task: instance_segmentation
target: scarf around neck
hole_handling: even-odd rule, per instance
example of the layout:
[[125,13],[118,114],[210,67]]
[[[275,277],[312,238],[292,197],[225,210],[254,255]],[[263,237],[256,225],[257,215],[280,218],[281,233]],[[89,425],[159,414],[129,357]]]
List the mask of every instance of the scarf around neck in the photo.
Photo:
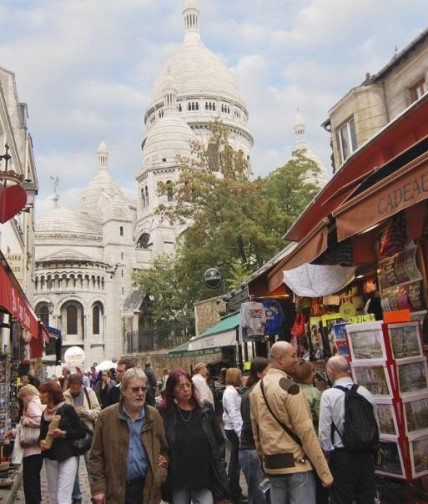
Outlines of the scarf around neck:
[[65,401],[63,401],[55,405],[51,408],[48,406],[47,405],[43,413],[44,419],[49,422],[51,421],[54,415],[56,415],[58,409],[64,405],[65,403]]

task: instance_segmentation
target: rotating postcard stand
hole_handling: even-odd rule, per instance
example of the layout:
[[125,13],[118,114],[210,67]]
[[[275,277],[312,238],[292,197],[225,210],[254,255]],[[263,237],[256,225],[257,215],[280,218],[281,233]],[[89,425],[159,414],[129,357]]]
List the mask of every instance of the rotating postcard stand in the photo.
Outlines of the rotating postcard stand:
[[428,473],[428,372],[426,359],[423,353],[422,336],[419,322],[415,321],[387,324],[380,321],[360,324],[349,324],[345,326],[352,375],[355,382],[366,387],[373,395],[378,413],[380,433],[380,445],[383,450],[383,463],[375,469],[377,474],[410,481]]

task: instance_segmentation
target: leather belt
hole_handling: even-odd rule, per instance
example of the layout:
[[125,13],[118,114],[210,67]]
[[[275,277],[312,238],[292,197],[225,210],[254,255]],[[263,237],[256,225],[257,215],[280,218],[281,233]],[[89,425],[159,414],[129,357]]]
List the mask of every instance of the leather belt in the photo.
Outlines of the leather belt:
[[144,484],[145,477],[138,477],[126,481],[126,483],[129,487],[131,485]]

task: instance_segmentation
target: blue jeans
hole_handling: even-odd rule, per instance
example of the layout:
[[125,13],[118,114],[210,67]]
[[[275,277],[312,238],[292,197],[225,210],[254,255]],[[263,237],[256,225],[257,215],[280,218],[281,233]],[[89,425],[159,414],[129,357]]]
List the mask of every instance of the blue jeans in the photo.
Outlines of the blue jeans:
[[173,499],[172,500],[173,504],[190,504],[192,501],[192,504],[213,504],[213,499],[211,491],[207,489],[198,489],[194,490],[186,489],[172,489],[172,495]]
[[311,470],[306,472],[301,472],[275,476],[269,476],[271,487],[271,503],[292,504],[316,504],[315,479]]
[[[74,483],[73,490],[72,499],[75,500],[82,500],[82,495],[80,487],[79,469],[80,463],[80,457],[78,457],[78,466],[76,475]],[[89,458],[90,450],[83,455],[83,457],[85,461],[85,465],[88,473],[88,478],[90,482],[92,480],[89,476]]]
[[248,498],[249,504],[266,504],[265,494],[259,489],[259,485],[263,478],[259,460],[256,450],[249,450],[239,450],[239,462],[247,483],[248,489]]

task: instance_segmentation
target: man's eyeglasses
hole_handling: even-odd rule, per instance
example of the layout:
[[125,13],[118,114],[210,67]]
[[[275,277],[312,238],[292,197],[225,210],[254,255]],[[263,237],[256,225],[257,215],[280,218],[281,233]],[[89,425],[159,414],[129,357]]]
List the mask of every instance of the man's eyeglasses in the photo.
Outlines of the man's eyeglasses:
[[148,387],[146,386],[142,386],[138,387],[131,387],[131,391],[136,394],[137,393],[141,390],[142,392],[146,392]]

